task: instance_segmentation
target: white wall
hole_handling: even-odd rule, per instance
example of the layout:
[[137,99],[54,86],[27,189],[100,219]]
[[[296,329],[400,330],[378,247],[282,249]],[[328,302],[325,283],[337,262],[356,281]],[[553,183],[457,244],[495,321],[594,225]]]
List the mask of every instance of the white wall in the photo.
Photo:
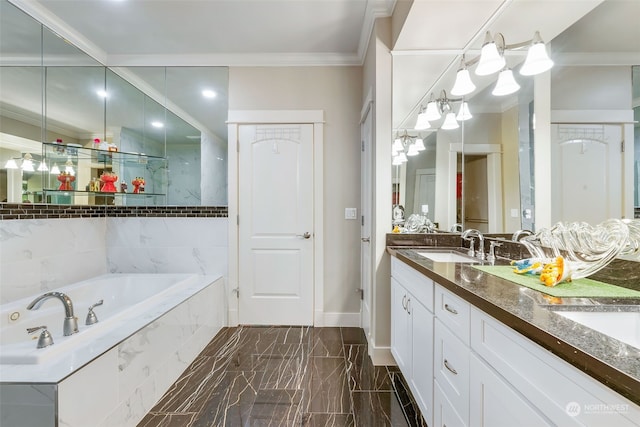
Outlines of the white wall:
[[323,150],[324,162],[324,309],[324,313],[351,313],[350,319],[354,319],[360,308],[359,300],[355,290],[360,284],[360,261],[359,220],[344,220],[344,208],[360,206],[360,119],[362,76],[361,67],[232,67],[229,71],[229,110],[323,110],[325,115]]

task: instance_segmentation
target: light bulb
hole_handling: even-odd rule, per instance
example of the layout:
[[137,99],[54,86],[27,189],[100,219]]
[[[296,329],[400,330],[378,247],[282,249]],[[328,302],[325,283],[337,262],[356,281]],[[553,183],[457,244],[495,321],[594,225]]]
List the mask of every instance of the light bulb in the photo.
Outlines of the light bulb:
[[471,79],[469,71],[465,67],[457,72],[456,79],[453,87],[451,90],[451,94],[457,96],[463,96],[472,93],[476,88]]
[[536,31],[524,63],[520,69],[520,74],[527,76],[539,74],[548,70],[552,67],[554,63],[549,57],[547,53],[545,44],[542,40],[538,31]]
[[457,121],[464,121],[472,118],[473,117],[469,109],[468,104],[465,100],[461,104],[459,111],[456,117]]
[[418,151],[422,151],[426,149],[426,148],[424,145],[423,139],[417,137],[414,143]]
[[481,54],[479,62],[475,70],[475,74],[483,76],[492,74],[504,68],[506,62],[504,57],[500,54],[496,42],[492,39],[489,31],[487,31],[484,43],[481,50]]
[[499,75],[496,85],[492,92],[493,96],[503,96],[508,95],[514,93],[520,89],[520,85],[516,82],[511,69],[504,69]]
[[445,119],[441,127],[441,129],[448,130],[455,129],[459,128],[459,125],[453,112],[450,112],[446,114]]

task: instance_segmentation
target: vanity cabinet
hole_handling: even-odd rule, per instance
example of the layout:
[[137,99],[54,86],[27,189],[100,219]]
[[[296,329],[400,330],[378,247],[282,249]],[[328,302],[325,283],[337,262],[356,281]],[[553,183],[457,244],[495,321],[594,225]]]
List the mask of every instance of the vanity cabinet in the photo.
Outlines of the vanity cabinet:
[[[43,197],[47,203],[62,204],[120,205],[154,205],[166,203],[167,183],[167,158],[143,154],[102,150],[77,146],[52,143],[43,143],[43,162],[49,170],[43,172]],[[112,182],[105,187],[100,179],[103,174],[111,176]],[[136,188],[138,178],[144,178],[144,184]]]
[[427,424],[431,426],[433,411],[433,282],[420,273],[393,257],[391,269],[392,273],[391,284],[391,352],[408,384]]

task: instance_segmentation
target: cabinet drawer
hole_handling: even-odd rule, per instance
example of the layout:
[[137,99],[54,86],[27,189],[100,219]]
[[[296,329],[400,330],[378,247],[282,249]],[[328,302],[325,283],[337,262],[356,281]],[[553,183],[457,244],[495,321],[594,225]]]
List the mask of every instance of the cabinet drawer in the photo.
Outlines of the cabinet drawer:
[[456,411],[451,403],[447,398],[445,394],[440,387],[436,380],[434,383],[434,427],[465,427],[467,425]]
[[434,314],[459,338],[468,346],[469,345],[470,323],[470,304],[441,286],[436,284],[435,289],[435,309]]
[[470,352],[469,348],[448,329],[437,317],[435,321],[434,342],[434,372],[435,378],[460,417],[468,424],[469,414],[469,364]]
[[392,256],[391,261],[391,276],[397,280],[401,284],[424,306],[431,312],[433,312],[433,304],[434,300],[433,291],[434,285],[433,281],[418,271]]

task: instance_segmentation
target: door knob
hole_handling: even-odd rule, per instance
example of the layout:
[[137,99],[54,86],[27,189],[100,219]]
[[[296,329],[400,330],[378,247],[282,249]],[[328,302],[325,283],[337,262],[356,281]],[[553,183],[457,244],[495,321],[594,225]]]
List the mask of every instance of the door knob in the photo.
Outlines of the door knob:
[[305,239],[309,239],[311,236],[312,235],[308,232],[303,233],[305,234],[300,235],[296,235],[296,237],[304,238]]
[[370,242],[370,238],[368,237],[364,237],[360,239],[362,240],[360,241],[368,243]]

